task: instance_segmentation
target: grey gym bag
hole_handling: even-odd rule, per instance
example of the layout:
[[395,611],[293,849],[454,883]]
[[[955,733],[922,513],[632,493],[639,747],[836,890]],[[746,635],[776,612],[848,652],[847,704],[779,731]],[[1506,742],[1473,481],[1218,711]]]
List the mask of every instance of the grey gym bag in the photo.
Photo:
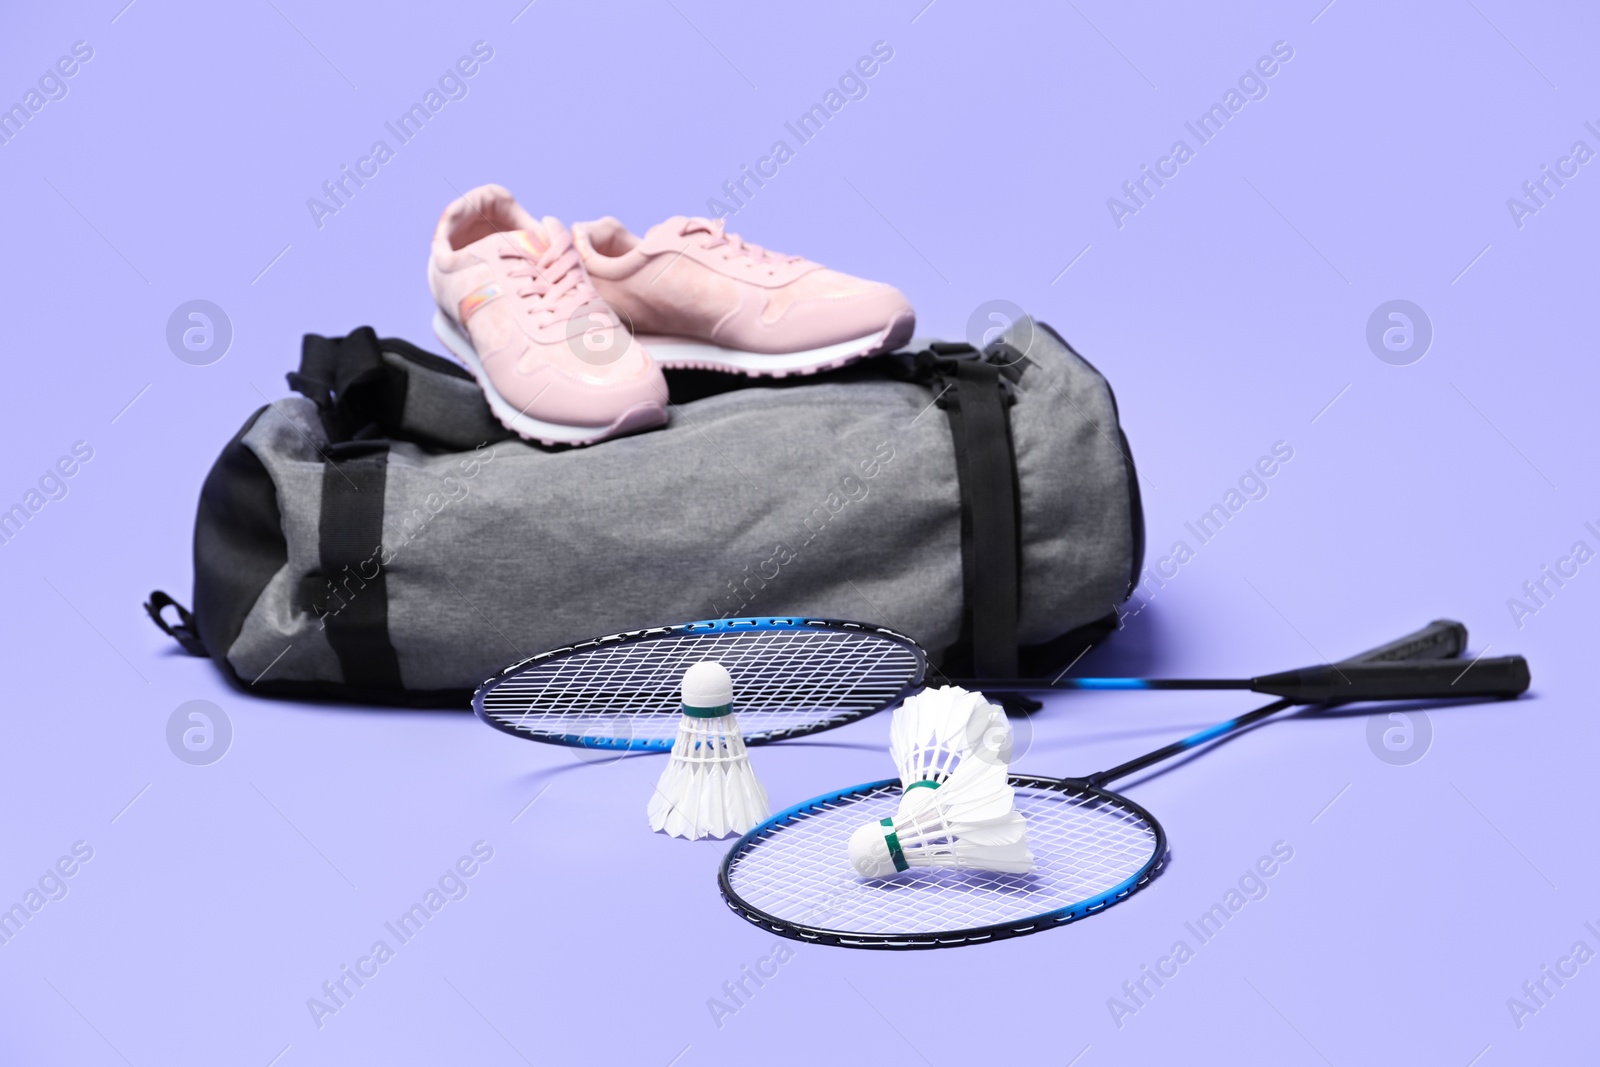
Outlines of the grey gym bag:
[[258,410],[224,449],[203,486],[196,523],[194,613],[158,591],[146,606],[155,622],[196,655],[210,655],[236,685],[267,695],[419,706],[466,706],[473,688],[504,665],[577,640],[662,623],[744,615],[856,618],[913,636],[948,673],[993,677],[1056,671],[1111,629],[1142,565],[1143,523],[1136,474],[1107,381],[1049,327],[1024,318],[984,351],[942,343],[805,378],[752,379],[699,372],[672,372],[669,426],[581,449],[531,446],[496,423],[472,378],[456,364],[362,327],[343,339],[307,335],[293,395]]

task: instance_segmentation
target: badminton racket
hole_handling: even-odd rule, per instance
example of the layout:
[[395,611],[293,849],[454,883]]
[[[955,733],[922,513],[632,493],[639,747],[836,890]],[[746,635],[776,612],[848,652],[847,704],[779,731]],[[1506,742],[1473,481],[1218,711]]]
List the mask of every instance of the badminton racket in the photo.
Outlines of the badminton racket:
[[[725,857],[718,875],[724,901],[740,916],[777,934],[801,940],[852,947],[923,949],[997,940],[1050,929],[1099,912],[1130,897],[1158,874],[1167,856],[1166,834],[1157,819],[1141,805],[1105,787],[1129,774],[1245,728],[1298,702],[1282,699],[1097,774],[1071,780],[1011,774],[1017,809],[1025,816],[1036,869],[1024,875],[973,869],[916,867],[892,878],[862,880],[849,863],[848,842],[857,827],[894,816],[902,793],[899,779],[888,779],[829,793],[778,813],[740,839]],[[1350,674],[1371,664],[1406,659],[1425,660],[1466,682],[1478,665],[1449,662],[1465,645],[1465,627],[1441,620],[1414,634],[1338,665]]]
[[739,721],[747,744],[758,744],[812,733],[849,723],[895,704],[922,684],[928,660],[915,641],[891,630],[854,622],[793,617],[724,619],[660,626],[614,634],[545,652],[505,669],[479,687],[473,698],[474,713],[490,726],[526,739],[587,748],[644,751],[669,751],[682,715],[680,689],[685,669],[702,660],[719,660],[734,680]]
[[[653,627],[609,635],[546,652],[505,669],[479,687],[473,698],[474,712],[490,726],[526,739],[594,749],[657,751],[670,750],[680,716],[679,688],[684,670],[699,660],[718,659],[733,677],[746,744],[757,744],[809,734],[846,724],[896,704],[925,683],[929,669],[924,652],[912,639],[888,629],[860,623],[795,617],[726,619]],[[964,683],[984,690],[1028,689],[1253,689],[1310,703],[1338,699],[1402,699],[1503,694],[1517,690],[1519,669],[1514,659],[1480,660],[1466,679],[1421,665],[1321,666],[1249,679],[1190,679],[1086,678],[1059,680],[977,680]]]

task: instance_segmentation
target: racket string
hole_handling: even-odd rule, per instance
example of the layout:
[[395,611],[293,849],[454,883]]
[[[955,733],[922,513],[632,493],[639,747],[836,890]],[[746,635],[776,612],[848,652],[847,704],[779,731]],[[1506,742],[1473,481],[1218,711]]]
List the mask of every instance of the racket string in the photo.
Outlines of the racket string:
[[914,650],[878,634],[806,628],[681,634],[641,641],[619,641],[533,664],[495,684],[483,697],[484,713],[503,725],[528,734],[670,744],[680,712],[678,690],[683,671],[694,661],[720,659],[735,677],[738,709],[747,739],[761,739],[814,728],[819,724],[846,721],[890,703],[916,677],[921,660]]
[[1036,871],[1020,874],[943,867],[917,868],[889,879],[861,880],[848,862],[848,836],[861,824],[893,815],[901,792],[889,783],[806,808],[747,842],[728,864],[728,884],[739,905],[765,919],[792,926],[822,928],[844,939],[935,936],[986,927],[1059,920],[1060,914],[1124,891],[1153,867],[1159,835],[1154,823],[1110,794],[1018,784],[1017,807],[1027,819]]

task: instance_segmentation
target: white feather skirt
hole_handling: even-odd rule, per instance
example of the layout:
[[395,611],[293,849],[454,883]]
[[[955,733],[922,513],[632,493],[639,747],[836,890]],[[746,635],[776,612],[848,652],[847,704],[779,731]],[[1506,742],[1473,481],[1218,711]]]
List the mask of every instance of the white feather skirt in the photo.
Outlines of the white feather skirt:
[[710,718],[682,716],[668,762],[650,800],[648,811],[651,829],[687,839],[718,838],[747,832],[771,814],[767,794],[755,775],[734,714]]

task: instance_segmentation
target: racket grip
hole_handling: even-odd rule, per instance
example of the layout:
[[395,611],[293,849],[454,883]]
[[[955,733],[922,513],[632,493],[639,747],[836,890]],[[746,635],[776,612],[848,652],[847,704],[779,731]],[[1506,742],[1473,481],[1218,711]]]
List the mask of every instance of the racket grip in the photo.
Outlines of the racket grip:
[[1360,663],[1449,659],[1459,656],[1466,650],[1468,637],[1466,625],[1453,620],[1439,619],[1406,636],[1342,661],[1340,665]]
[[1521,656],[1481,658],[1465,666],[1458,660],[1403,662],[1351,663],[1310,667],[1253,679],[1251,685],[1254,690],[1304,703],[1486,697],[1510,698],[1525,692],[1531,682],[1527,661]]

